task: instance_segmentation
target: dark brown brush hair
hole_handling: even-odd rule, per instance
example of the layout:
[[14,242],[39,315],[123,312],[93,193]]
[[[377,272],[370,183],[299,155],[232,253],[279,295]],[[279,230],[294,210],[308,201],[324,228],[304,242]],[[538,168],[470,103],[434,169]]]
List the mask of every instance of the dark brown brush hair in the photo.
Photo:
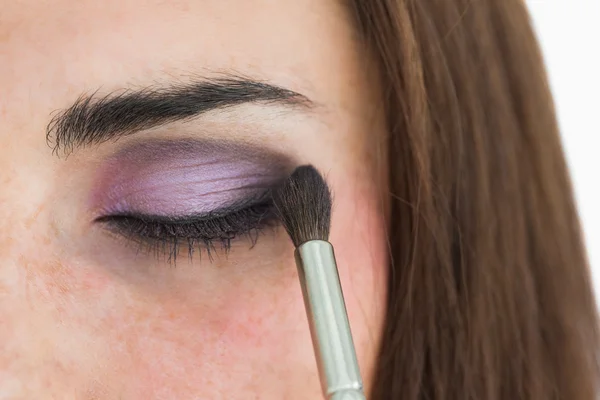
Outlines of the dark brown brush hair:
[[292,241],[295,247],[312,240],[322,240],[327,241],[329,237],[332,203],[332,199],[330,189],[322,176],[312,165],[304,165],[299,167],[278,187],[273,192],[272,196],[277,213]]
[[544,399],[597,400],[599,379],[597,314],[581,235],[545,72],[524,3],[518,0],[351,0],[359,29],[380,70],[389,138],[391,220],[389,238],[391,252],[386,321],[370,399],[487,400]]

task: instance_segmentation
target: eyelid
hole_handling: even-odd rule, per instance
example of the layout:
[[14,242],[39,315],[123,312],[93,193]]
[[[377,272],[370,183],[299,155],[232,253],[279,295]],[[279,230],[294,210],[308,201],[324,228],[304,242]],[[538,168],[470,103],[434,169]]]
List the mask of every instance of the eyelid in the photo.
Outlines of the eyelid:
[[136,211],[109,213],[105,216],[101,216],[96,220],[111,216],[128,216],[151,221],[159,222],[182,223],[199,221],[200,220],[207,220],[227,215],[255,206],[268,204],[272,206],[273,202],[271,194],[271,189],[267,189],[227,205],[215,209],[210,211],[185,215],[151,214]]
[[142,249],[157,255],[164,255],[170,260],[176,260],[182,244],[187,246],[190,258],[196,249],[206,251],[209,255],[218,247],[228,252],[231,247],[231,242],[246,237],[254,247],[259,235],[265,229],[275,227],[279,221],[274,210],[274,206],[270,197],[262,202],[252,204],[243,208],[237,207],[231,210],[222,209],[212,213],[196,216],[171,217],[167,216],[155,216],[139,214],[122,214],[108,215],[97,218],[96,222],[103,223],[109,231],[113,232],[129,241],[140,245]]
[[226,146],[223,142],[192,139],[163,140],[156,139],[132,143],[106,159],[98,170],[96,181],[90,195],[90,209],[104,214],[135,211],[145,214],[189,215],[195,213],[206,213],[218,207],[227,206],[242,199],[253,198],[276,186],[288,176],[294,164],[288,156],[261,148],[232,143]]

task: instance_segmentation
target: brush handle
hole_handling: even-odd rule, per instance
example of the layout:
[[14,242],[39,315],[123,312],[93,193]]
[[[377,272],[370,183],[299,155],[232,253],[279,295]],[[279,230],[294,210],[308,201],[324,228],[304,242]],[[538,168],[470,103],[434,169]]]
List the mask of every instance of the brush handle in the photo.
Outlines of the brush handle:
[[366,400],[366,398],[362,391],[357,391],[353,390],[351,391],[346,391],[334,393],[329,399],[330,400]]
[[305,306],[309,322],[314,349],[320,374],[323,391],[327,399],[344,400],[364,399],[362,392],[362,382],[341,287],[336,263],[333,248],[329,242],[317,240],[313,240],[300,245],[296,250],[296,261],[304,298]]

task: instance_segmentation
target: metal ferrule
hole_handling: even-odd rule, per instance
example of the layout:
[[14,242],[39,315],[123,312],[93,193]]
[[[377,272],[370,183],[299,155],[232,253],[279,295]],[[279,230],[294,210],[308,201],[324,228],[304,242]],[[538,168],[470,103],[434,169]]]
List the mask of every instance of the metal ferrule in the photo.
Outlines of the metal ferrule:
[[315,240],[304,243],[296,249],[295,256],[311,332],[313,344],[325,397],[330,400],[364,400],[363,387],[341,287],[332,244],[326,241]]

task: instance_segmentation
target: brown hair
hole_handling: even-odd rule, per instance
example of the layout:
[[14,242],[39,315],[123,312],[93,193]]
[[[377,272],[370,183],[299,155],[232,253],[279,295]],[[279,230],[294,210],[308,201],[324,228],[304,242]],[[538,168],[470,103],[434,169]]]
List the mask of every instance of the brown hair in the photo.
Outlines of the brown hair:
[[549,399],[592,400],[598,395],[598,337],[595,305],[574,203],[543,65],[523,1],[519,0],[357,0],[352,2],[365,41],[378,63],[383,84],[389,139],[391,204],[389,292],[386,323],[371,399],[486,399]]

